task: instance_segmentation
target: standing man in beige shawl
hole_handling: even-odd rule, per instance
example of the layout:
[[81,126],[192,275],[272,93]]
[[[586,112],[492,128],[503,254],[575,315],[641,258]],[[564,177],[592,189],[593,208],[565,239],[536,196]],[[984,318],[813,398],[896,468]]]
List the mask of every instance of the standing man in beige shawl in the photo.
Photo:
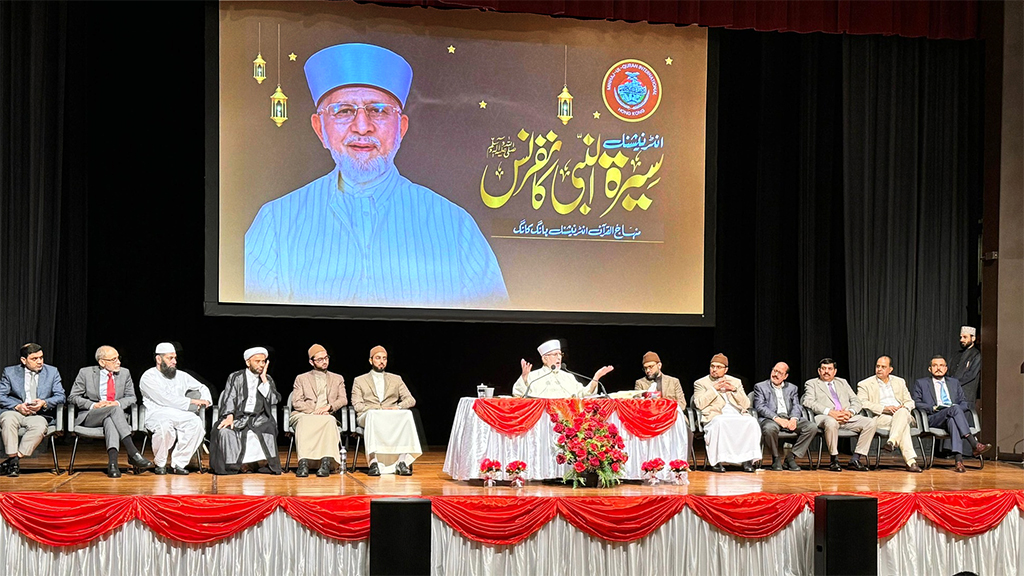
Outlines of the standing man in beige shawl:
[[367,475],[378,476],[383,473],[393,473],[404,476],[412,475],[411,463],[423,453],[410,409],[415,406],[416,401],[400,376],[385,372],[389,355],[384,347],[377,345],[370,350],[371,371],[354,379],[352,393],[352,404],[357,414],[357,424],[365,428],[364,437],[370,465]]
[[315,344],[309,348],[307,357],[313,369],[296,377],[291,398],[292,410],[289,421],[294,430],[299,463],[296,472],[296,477],[309,477],[309,460],[319,460],[320,465],[316,474],[319,478],[329,476],[334,463],[341,464],[338,420],[342,415],[339,411],[348,404],[343,377],[328,370],[330,356],[322,345]]

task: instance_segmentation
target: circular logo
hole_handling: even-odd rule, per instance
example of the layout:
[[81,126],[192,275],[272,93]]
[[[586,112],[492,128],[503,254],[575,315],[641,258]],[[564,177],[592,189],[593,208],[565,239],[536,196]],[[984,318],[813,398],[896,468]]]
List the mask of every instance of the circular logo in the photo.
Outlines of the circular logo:
[[626,59],[615,64],[608,71],[603,81],[602,90],[604,101],[609,111],[619,119],[629,122],[638,122],[646,119],[657,110],[662,96],[660,79],[655,71],[646,63],[635,59]]

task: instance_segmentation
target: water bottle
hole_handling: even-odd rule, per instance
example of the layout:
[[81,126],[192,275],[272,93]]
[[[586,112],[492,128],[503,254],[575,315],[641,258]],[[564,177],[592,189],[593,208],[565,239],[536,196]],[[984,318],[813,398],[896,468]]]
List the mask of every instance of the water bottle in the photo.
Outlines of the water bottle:
[[341,445],[340,452],[340,474],[343,475],[347,472],[347,451],[345,447]]

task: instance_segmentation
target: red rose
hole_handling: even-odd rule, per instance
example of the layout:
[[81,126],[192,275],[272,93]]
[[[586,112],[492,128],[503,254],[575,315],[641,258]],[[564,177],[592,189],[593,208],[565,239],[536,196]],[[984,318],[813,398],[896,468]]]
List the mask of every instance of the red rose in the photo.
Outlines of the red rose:
[[618,433],[617,425],[612,424],[611,423],[608,427],[608,433],[614,435]]
[[556,462],[560,465],[565,463],[566,462],[566,458],[565,454],[561,453],[560,453],[556,455]]
[[583,463],[583,462],[578,461],[574,464],[574,468],[577,473],[581,473],[585,471],[586,467]]
[[596,467],[600,466],[600,460],[596,457],[591,457],[589,461],[589,462],[592,467]]
[[613,473],[615,473],[619,472],[620,468],[620,467],[619,463],[615,462],[614,461],[611,465],[611,469]]
[[586,451],[582,449],[579,449],[575,451],[576,456],[579,458],[584,458],[586,455]]
[[550,418],[553,424],[554,423],[558,423],[559,419],[557,414],[550,414]]
[[554,427],[554,431],[558,433],[561,433],[565,431],[565,426],[560,423],[556,423]]
[[586,430],[585,437],[589,439],[590,439],[594,438],[594,434],[592,431],[588,430],[587,432]]
[[560,435],[557,440],[557,443],[560,444],[564,444],[566,440],[565,436],[564,435]]

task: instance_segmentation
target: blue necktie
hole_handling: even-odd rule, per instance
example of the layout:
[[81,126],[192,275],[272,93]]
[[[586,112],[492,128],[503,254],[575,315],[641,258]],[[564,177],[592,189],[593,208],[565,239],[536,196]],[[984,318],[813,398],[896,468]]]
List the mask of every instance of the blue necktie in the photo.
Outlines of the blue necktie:
[[951,403],[944,380],[937,381],[940,385],[940,394],[941,392],[940,404],[946,406],[951,405]]

